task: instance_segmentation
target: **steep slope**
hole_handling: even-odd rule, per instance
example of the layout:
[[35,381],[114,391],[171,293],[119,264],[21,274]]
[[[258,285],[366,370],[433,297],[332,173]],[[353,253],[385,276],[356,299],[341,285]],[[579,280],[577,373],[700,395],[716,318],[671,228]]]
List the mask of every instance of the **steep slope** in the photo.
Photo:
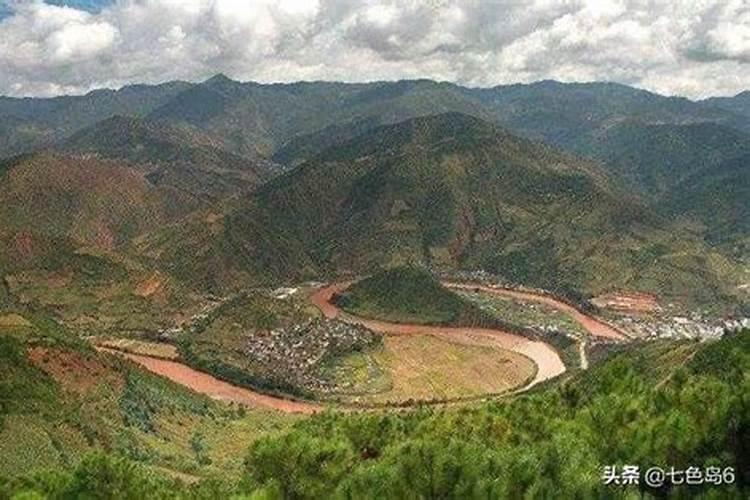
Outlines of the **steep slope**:
[[198,133],[154,124],[135,118],[115,116],[76,133],[58,147],[65,152],[77,154],[93,154],[102,158],[125,160],[135,168],[145,173],[150,182],[158,186],[168,186],[190,194],[201,200],[214,200],[257,187],[281,169],[272,163],[260,158],[251,159],[235,155],[219,148],[208,138]]
[[122,256],[120,250],[136,236],[180,218],[193,209],[193,201],[177,191],[152,185],[141,173],[115,161],[57,155],[47,153],[18,158],[5,162],[0,170],[0,277],[4,294],[11,300],[34,306],[38,310],[45,310],[59,318],[78,324],[92,334],[113,328],[120,332],[132,330],[151,331],[171,326],[192,303],[181,284],[164,273]]
[[[724,296],[723,268],[732,269],[731,263],[707,250],[699,240],[674,230],[642,206],[611,189],[595,165],[514,136],[485,122],[455,112],[378,128],[323,153],[293,171],[270,182],[223,218],[210,252],[202,250],[212,263],[230,264],[252,276],[305,277],[323,272],[362,271],[378,266],[412,262],[445,267],[487,268],[519,283],[542,286],[563,293],[591,293],[622,287],[650,290],[683,299],[715,300]],[[168,239],[154,235],[147,239],[151,253],[166,261],[184,263],[187,275],[197,266],[204,271],[210,267],[180,241],[193,233],[193,227],[175,231]]]
[[640,122],[626,121],[602,129],[591,135],[588,145],[580,147],[586,155],[601,161],[606,165],[610,176],[628,188],[653,200],[664,194],[684,180],[699,171],[707,171],[727,161],[750,153],[750,135],[736,129],[710,122],[704,122],[685,125],[667,124],[645,124]]
[[701,222],[705,227],[705,233],[711,242],[719,244],[734,244],[739,246],[734,250],[744,257],[750,256],[750,154],[727,161],[714,167],[700,171],[690,176],[676,186],[665,198],[663,202],[666,211],[674,215],[688,217]]
[[17,158],[5,163],[5,173],[0,179],[0,225],[5,232],[41,234],[53,238],[70,239],[81,244],[111,249],[128,241],[138,234],[181,216],[193,208],[188,199],[173,190],[154,187],[142,174],[121,163],[112,161],[45,153]]
[[[143,461],[156,468],[160,477],[170,477],[165,471],[185,471],[195,476],[224,474],[229,471],[237,472],[242,461],[227,451],[233,449],[233,442],[250,442],[270,429],[285,424],[282,416],[260,410],[248,409],[241,412],[156,376],[114,356],[96,352],[88,344],[76,339],[77,333],[40,314],[22,311],[25,323],[13,326],[0,325],[0,478],[31,474],[41,477],[54,477],[77,465],[88,452],[105,451]],[[102,497],[122,497],[123,485],[118,485]],[[76,499],[88,494],[78,491],[62,494]],[[114,480],[111,474],[98,478],[111,485]],[[5,481],[0,480],[0,493],[5,498]],[[141,490],[140,496],[150,497],[154,493]]]

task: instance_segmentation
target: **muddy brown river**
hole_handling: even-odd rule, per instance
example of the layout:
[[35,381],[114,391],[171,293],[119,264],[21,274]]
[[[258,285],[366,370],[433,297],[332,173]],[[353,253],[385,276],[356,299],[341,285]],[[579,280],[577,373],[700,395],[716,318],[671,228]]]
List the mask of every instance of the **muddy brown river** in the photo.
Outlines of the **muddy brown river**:
[[[525,386],[515,389],[514,393],[522,392],[539,383],[564,373],[566,368],[556,350],[544,342],[531,340],[515,334],[498,329],[431,326],[394,323],[357,317],[341,311],[331,300],[334,295],[348,287],[351,283],[338,283],[318,289],[311,296],[311,301],[318,307],[325,317],[362,325],[385,335],[431,335],[467,345],[478,345],[499,347],[528,357],[536,364],[537,370],[533,379]],[[215,399],[242,404],[250,407],[271,409],[289,413],[312,414],[323,410],[325,406],[314,402],[293,400],[261,393],[223,381],[211,375],[194,369],[179,362],[138,354],[129,353],[99,346],[98,351],[111,353],[124,357],[155,373],[197,392]],[[502,295],[523,300],[541,302],[568,314],[581,324],[591,336],[615,340],[623,340],[627,337],[615,328],[567,304],[545,295],[522,291],[453,283],[444,283],[449,287],[467,289]]]

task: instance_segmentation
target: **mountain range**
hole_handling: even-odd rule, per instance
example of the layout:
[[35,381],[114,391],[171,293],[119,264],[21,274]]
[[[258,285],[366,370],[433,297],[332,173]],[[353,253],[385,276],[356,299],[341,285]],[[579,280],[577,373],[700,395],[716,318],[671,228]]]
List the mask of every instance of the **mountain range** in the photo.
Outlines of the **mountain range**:
[[551,81],[477,89],[426,80],[353,84],[318,82],[275,84],[241,83],[219,75],[199,84],[173,82],[155,86],[142,85],[49,99],[0,99],[0,213],[0,241],[10,258],[0,260],[6,274],[31,266],[51,267],[49,261],[16,259],[22,253],[33,255],[29,241],[64,242],[72,251],[89,246],[132,259],[195,289],[215,291],[241,287],[243,283],[299,279],[363,272],[372,267],[419,263],[441,269],[486,269],[519,284],[538,286],[571,296],[586,296],[618,289],[649,291],[672,300],[695,304],[742,304],[748,302],[748,205],[750,126],[746,95],[697,101],[663,96],[612,83],[566,84]]

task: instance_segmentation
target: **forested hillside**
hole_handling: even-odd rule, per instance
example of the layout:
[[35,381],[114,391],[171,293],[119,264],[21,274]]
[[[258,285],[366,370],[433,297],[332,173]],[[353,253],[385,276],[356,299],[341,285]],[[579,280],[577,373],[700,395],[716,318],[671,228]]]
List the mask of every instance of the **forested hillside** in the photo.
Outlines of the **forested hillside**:
[[[750,418],[747,374],[750,369],[750,332],[744,331],[711,343],[655,343],[631,346],[595,368],[561,384],[539,389],[533,394],[468,408],[427,408],[397,413],[328,413],[300,422],[286,432],[260,439],[247,450],[243,481],[207,481],[191,486],[150,471],[121,458],[93,455],[69,472],[40,473],[1,482],[0,493],[35,492],[61,496],[89,495],[106,497],[114,494],[209,498],[243,492],[255,498],[395,498],[417,496],[446,498],[593,497],[620,498],[682,498],[703,495],[708,498],[745,498],[750,484],[748,457]],[[685,469],[690,466],[733,468],[732,483],[670,486],[654,489],[644,485],[604,485],[603,474],[605,465],[636,465],[642,473],[649,467]]]

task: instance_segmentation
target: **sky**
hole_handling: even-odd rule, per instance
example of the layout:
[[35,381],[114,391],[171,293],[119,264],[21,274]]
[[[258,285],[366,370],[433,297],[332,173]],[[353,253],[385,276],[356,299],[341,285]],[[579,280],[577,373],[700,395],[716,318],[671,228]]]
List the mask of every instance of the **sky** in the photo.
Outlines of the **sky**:
[[750,88],[750,0],[735,0],[323,0],[0,0],[0,95],[41,96],[84,93],[95,88],[115,88],[134,83],[157,83],[170,80],[201,81],[219,72],[241,81],[280,82],[307,80],[363,81],[425,78],[483,87],[548,79],[564,81],[614,81],[665,94],[700,98],[716,95],[733,95]]

